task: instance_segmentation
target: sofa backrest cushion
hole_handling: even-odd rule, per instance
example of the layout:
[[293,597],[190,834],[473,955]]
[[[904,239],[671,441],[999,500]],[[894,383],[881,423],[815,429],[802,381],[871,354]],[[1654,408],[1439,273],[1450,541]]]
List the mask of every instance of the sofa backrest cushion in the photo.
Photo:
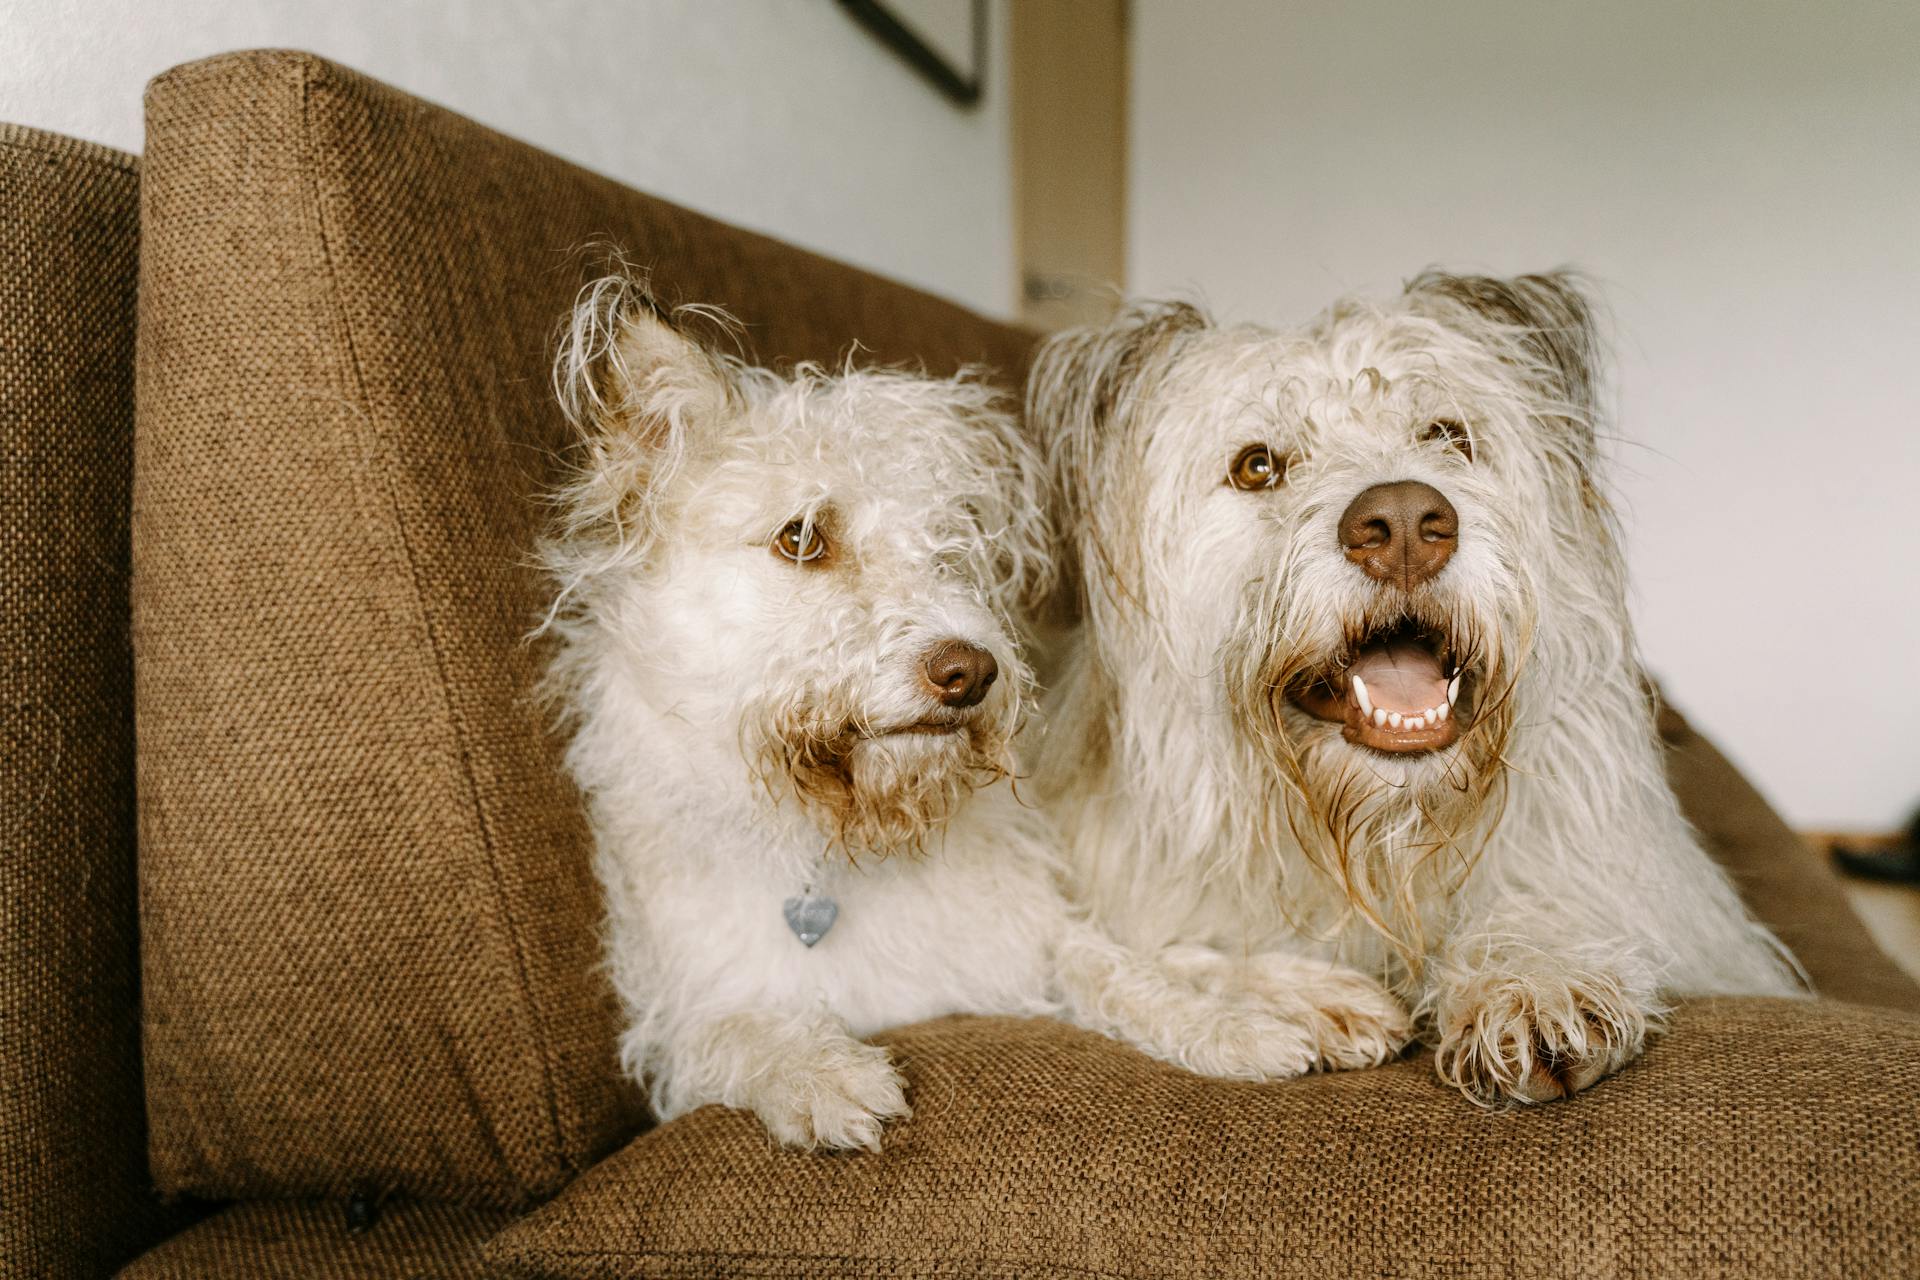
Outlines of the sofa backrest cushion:
[[227,54],[162,75],[148,92],[134,536],[145,1019],[154,1175],[167,1190],[247,1196],[392,1190],[508,1208],[549,1193],[633,1130],[642,1109],[615,1067],[616,1015],[598,961],[600,912],[582,807],[559,768],[560,744],[531,696],[544,650],[528,640],[545,594],[529,559],[566,431],[548,392],[552,336],[602,241],[623,249],[667,299],[719,303],[739,315],[758,358],[838,360],[856,339],[876,362],[916,361],[940,372],[971,361],[1017,371],[1031,338],[920,293],[646,197],[378,83],[305,54]]
[[132,468],[133,368],[139,177],[134,158],[101,147],[16,126],[0,125],[0,1275],[62,1278],[106,1275],[183,1219],[153,1198],[146,1160],[139,1056],[132,663],[128,619],[128,510]]
[[1791,949],[1818,994],[1831,999],[1920,1013],[1920,986],[1881,949],[1851,906],[1838,875],[1784,820],[1714,744],[1698,732],[1675,710],[1662,702],[1658,724],[1666,744],[1668,774],[1685,814],[1714,858],[1727,870],[1751,911]]

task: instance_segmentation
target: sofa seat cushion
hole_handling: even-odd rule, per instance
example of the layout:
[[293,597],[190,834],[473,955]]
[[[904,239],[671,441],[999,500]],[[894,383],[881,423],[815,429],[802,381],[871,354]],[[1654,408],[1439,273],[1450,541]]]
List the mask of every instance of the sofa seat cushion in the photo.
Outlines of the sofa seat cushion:
[[498,1273],[481,1257],[480,1246],[511,1219],[505,1212],[416,1203],[387,1204],[361,1230],[350,1229],[346,1203],[337,1201],[263,1201],[233,1206],[144,1254],[117,1274],[123,1280],[366,1280],[478,1280]]
[[652,271],[661,297],[731,307],[761,359],[837,361],[857,339],[874,360],[1019,365],[1032,338],[926,295],[644,196],[352,72],[299,53],[228,54],[166,73],[147,92],[133,541],[145,1031],[154,1176],[166,1190],[229,1197],[331,1195],[365,1187],[507,1208],[549,1194],[635,1131],[642,1107],[616,1068],[616,1012],[598,967],[601,914],[585,819],[533,690],[546,655],[529,640],[548,591],[531,558],[568,435],[549,388],[552,341],[601,240]]
[[775,1148],[749,1114],[708,1107],[642,1136],[545,1206],[500,1233],[486,1251],[514,1275],[562,1280],[709,1276],[1192,1277],[1619,1277],[1815,1277],[1920,1275],[1920,1019],[1827,1002],[1723,999],[1684,1006],[1644,1059],[1574,1100],[1526,1110],[1479,1111],[1437,1081],[1426,1055],[1383,1068],[1266,1085],[1210,1081],[1151,1060],[1114,1042],[1049,1021],[945,1019],[882,1036],[902,1062],[915,1115],[890,1131],[879,1156],[813,1154]]

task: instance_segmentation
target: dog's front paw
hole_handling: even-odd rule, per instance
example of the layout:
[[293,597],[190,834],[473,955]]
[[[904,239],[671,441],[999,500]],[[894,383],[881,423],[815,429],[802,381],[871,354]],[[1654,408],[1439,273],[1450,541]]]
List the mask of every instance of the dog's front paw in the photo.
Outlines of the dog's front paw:
[[904,1081],[884,1049],[845,1037],[814,1045],[801,1060],[783,1064],[752,1083],[748,1104],[778,1141],[793,1147],[879,1150],[882,1129],[888,1121],[910,1116]]
[[1143,1051],[1203,1075],[1248,1080],[1290,1079],[1316,1070],[1371,1066],[1393,1057],[1412,1037],[1411,1019],[1406,1009],[1383,985],[1358,972],[1315,959],[1278,952],[1240,959],[1201,945],[1179,945],[1162,949],[1150,963],[1131,957],[1115,964],[1111,944],[1087,952],[1102,963],[1067,968],[1066,976],[1097,996],[1080,1002],[1082,1023],[1134,1044]]
[[[1314,1036],[1306,1026],[1244,1000],[1198,997],[1183,1030],[1174,1033],[1166,1056],[1198,1074],[1222,1078],[1256,1080],[1288,1079],[1313,1071],[1317,1060]],[[1217,1000],[1213,1008],[1203,1006]]]
[[1098,975],[1086,983],[1098,998],[1088,1003],[1083,1023],[1129,1043],[1144,1052],[1202,1075],[1243,1080],[1287,1079],[1307,1073],[1316,1065],[1314,1037],[1304,1023],[1268,1006],[1247,991],[1235,964],[1213,949],[1200,946],[1177,946],[1164,949],[1153,961],[1134,959],[1088,971]]
[[1547,977],[1511,972],[1491,972],[1475,975],[1438,1003],[1436,1068],[1441,1078],[1484,1106],[1507,1101],[1538,1103],[1569,1097],[1609,1075],[1639,1055],[1658,1011],[1649,1000],[1635,997],[1619,980],[1600,972]]
[[1289,1014],[1306,1028],[1314,1047],[1316,1066],[1328,1070],[1357,1069],[1380,1065],[1395,1058],[1414,1036],[1413,1020],[1406,1006],[1382,983],[1354,969],[1312,961],[1280,953],[1254,955],[1248,963],[1250,988],[1266,1003]]

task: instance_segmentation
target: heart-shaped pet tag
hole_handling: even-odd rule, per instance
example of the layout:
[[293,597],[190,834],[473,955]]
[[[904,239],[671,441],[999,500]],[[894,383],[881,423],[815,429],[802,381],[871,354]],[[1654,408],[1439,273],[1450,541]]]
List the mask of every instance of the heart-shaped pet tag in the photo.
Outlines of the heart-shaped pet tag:
[[810,948],[819,942],[832,928],[837,918],[838,906],[833,898],[804,893],[784,901],[782,911],[788,927],[803,944]]

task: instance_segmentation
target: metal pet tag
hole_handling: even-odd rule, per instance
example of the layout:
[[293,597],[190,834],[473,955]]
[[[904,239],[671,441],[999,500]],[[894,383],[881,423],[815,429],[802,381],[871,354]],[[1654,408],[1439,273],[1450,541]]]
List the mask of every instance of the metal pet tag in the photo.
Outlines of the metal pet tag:
[[810,948],[819,942],[832,928],[837,918],[838,908],[835,899],[806,892],[784,902],[782,910],[788,927],[803,944]]

